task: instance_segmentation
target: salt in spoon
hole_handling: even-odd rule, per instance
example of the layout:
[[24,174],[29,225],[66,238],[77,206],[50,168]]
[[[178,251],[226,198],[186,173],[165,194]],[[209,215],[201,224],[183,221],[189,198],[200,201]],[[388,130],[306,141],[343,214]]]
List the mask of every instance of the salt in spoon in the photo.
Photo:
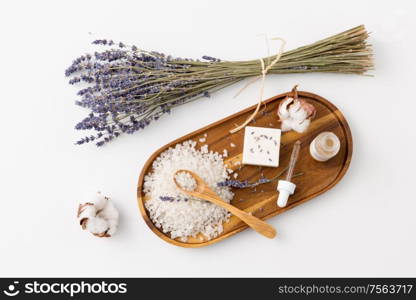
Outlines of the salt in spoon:
[[[274,238],[276,235],[276,230],[270,225],[258,218],[247,213],[224,201],[210,188],[207,185],[199,176],[192,172],[188,170],[179,170],[175,172],[173,179],[176,185],[183,193],[199,198],[209,201],[227,210],[247,224],[249,226],[259,233],[269,238]],[[176,175],[181,172],[189,173],[195,180],[197,184],[195,189],[191,191],[183,188],[176,180]]]

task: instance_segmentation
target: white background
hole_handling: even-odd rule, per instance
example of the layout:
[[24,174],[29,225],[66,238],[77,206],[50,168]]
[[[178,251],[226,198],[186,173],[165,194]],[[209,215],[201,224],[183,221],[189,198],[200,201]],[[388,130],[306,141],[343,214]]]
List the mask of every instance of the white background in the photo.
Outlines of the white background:
[[[416,101],[414,97],[415,73],[415,7],[412,1],[234,1],[4,1],[0,4],[1,60],[0,79],[1,126],[0,169],[1,180],[0,209],[0,276],[348,276],[416,276],[416,228],[415,169],[415,125]],[[374,46],[376,69],[373,77],[351,75],[317,74],[268,76],[264,95],[268,97],[290,90],[294,84],[300,84],[300,89],[322,95],[341,109],[350,124],[354,139],[354,153],[351,167],[344,178],[335,188],[318,198],[270,220],[280,234],[275,240],[265,239],[250,229],[216,245],[198,249],[186,249],[173,246],[156,237],[141,220],[136,201],[136,185],[140,170],[151,153],[170,141],[255,103],[259,86],[254,84],[236,99],[232,98],[243,82],[216,93],[211,98],[184,105],[138,134],[123,137],[100,149],[92,145],[74,147],[73,142],[83,134],[74,130],[74,125],[88,112],[74,105],[76,88],[68,85],[63,70],[79,55],[95,49],[89,44],[95,38],[108,38],[179,56],[197,58],[205,54],[229,60],[252,59],[266,55],[265,41],[256,35],[263,33],[286,38],[289,50],[364,23],[371,34],[371,42]],[[100,190],[112,196],[121,213],[119,233],[111,239],[98,239],[81,230],[75,216],[78,203],[89,190]]]

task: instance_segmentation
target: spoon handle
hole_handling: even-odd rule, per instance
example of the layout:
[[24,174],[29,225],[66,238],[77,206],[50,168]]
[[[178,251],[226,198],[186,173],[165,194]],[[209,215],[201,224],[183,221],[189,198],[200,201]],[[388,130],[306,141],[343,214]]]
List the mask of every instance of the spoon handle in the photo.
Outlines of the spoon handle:
[[239,209],[236,207],[221,200],[217,195],[210,191],[206,191],[203,193],[198,193],[198,198],[202,198],[211,202],[226,209],[244,222],[249,226],[259,233],[269,238],[273,238],[276,236],[276,232],[275,228],[258,218],[244,211]]

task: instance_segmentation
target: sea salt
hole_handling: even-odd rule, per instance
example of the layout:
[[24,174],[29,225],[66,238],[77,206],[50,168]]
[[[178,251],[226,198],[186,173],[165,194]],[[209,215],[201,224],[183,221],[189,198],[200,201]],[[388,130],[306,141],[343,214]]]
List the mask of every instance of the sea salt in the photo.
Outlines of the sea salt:
[[224,149],[223,152],[222,156],[224,157],[228,157],[228,153],[227,149]]
[[[190,237],[195,237],[201,232],[208,240],[217,237],[223,230],[222,223],[229,220],[230,214],[227,210],[209,202],[186,195],[178,189],[173,180],[175,172],[180,169],[189,170],[200,176],[213,191],[224,201],[229,203],[234,195],[229,187],[218,187],[217,183],[229,179],[229,172],[224,164],[222,156],[218,152],[209,151],[206,145],[197,150],[195,141],[187,141],[161,153],[153,163],[153,170],[145,176],[143,191],[148,199],[145,203],[146,208],[153,223],[165,233],[169,233],[172,239],[178,238],[182,241],[186,241]],[[190,184],[189,178],[175,178],[185,185]],[[160,197],[172,197],[176,201],[163,201]],[[180,171],[176,176],[183,176]]]
[[175,179],[177,183],[178,183],[180,187],[187,191],[193,191],[196,189],[197,185],[196,181],[189,172],[180,172],[176,174]]
[[233,143],[230,143],[230,146],[234,148],[235,147],[237,146]]
[[204,153],[208,153],[209,147],[208,149],[208,145],[203,145],[200,149],[201,152]]

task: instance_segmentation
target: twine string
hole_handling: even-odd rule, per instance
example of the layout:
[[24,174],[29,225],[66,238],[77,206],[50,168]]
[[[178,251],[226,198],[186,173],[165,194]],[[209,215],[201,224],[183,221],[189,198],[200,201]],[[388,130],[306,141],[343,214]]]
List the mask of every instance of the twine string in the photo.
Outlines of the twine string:
[[[265,79],[268,72],[280,59],[283,53],[286,42],[283,38],[275,37],[270,40],[277,40],[281,41],[280,47],[278,52],[275,58],[266,68],[264,60],[261,58],[259,59],[261,66],[261,75],[253,78],[234,96],[234,98],[238,96],[242,92],[249,86],[261,78],[261,81],[259,101],[255,110],[251,116],[242,124],[231,130],[230,129],[230,133],[232,134],[237,132],[243,128],[252,121],[257,114],[263,102],[263,98],[265,82]],[[266,43],[268,47],[269,52],[269,47],[267,37],[266,38]]]

